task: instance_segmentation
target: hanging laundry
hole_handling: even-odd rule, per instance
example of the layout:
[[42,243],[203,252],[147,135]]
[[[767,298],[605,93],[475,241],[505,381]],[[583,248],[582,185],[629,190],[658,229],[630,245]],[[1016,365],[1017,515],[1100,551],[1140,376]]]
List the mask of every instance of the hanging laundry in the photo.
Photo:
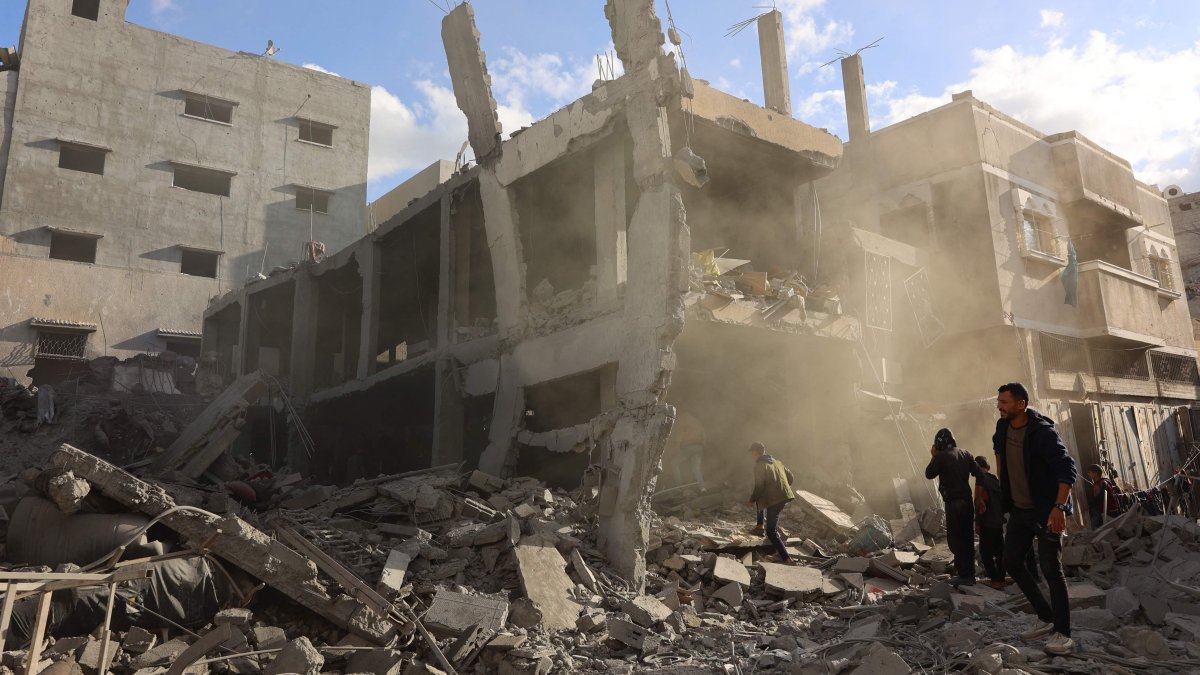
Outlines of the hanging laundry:
[[1061,280],[1065,291],[1065,304],[1075,307],[1077,305],[1078,265],[1077,254],[1073,242],[1068,241],[1068,263],[1061,276]]

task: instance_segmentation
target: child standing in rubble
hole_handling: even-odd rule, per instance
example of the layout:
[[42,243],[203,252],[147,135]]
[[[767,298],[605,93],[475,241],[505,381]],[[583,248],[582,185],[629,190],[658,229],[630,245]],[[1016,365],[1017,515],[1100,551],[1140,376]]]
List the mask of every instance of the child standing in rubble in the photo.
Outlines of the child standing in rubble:
[[780,560],[783,564],[796,564],[790,558],[778,529],[778,519],[785,506],[796,498],[792,486],[794,478],[792,472],[777,459],[766,452],[765,447],[761,442],[755,442],[750,446],[749,451],[754,461],[754,488],[748,504],[755,508],[758,514],[758,522],[753,532],[764,533],[776,549]]

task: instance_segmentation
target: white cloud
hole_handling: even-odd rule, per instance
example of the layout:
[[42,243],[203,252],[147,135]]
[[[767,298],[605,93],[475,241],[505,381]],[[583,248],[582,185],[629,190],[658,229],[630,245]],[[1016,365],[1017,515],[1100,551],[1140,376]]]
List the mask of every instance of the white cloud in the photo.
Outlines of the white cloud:
[[179,9],[174,0],[151,0],[151,13],[157,17],[166,13],[178,11]]
[[929,96],[916,91],[896,92],[883,102],[887,123],[894,123],[948,102],[952,93],[969,89],[980,99],[1045,133],[1077,130],[1132,163],[1140,179],[1153,183],[1184,182],[1191,190],[1200,187],[1200,43],[1172,53],[1153,48],[1129,49],[1102,32],[1092,32],[1084,43],[1073,46],[1054,40],[1037,52],[1026,52],[1011,46],[973,51],[974,66],[967,81],[947,86],[940,96]]
[[337,73],[329,70],[317,64],[310,63],[301,64],[303,68],[304,68],[316,71],[322,73],[336,76],[340,77],[341,76]]
[[740,58],[734,58],[729,62],[729,66],[733,68],[742,68],[742,63]]
[[1050,9],[1042,9],[1040,12],[1041,21],[1040,26],[1043,28],[1057,28],[1062,26],[1065,14],[1061,11]]
[[[780,0],[777,4],[784,17],[785,42],[789,59],[801,58],[806,59],[816,56],[825,57],[832,47],[848,43],[855,33],[852,24],[827,17],[824,12],[825,0]],[[833,56],[822,58],[822,62]]]
[[[453,159],[467,136],[467,121],[458,108],[451,88],[432,79],[422,79],[413,83],[417,95],[406,101],[382,86],[372,87],[370,140],[368,176],[371,181],[379,181],[422,168],[438,159]],[[527,54],[512,48],[505,48],[489,65],[499,118],[506,136],[561,106],[589,92],[596,75],[594,62],[569,64],[556,54]],[[304,64],[308,68],[324,72],[330,72],[315,64]]]

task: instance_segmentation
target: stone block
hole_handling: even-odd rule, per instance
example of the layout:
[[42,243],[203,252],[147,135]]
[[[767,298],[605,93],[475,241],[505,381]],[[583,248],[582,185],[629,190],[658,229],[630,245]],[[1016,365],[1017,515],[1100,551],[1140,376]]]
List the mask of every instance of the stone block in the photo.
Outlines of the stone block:
[[837,560],[834,567],[834,571],[838,572],[857,573],[861,574],[866,573],[870,565],[869,559],[865,557],[842,557]]
[[149,631],[135,626],[126,633],[122,642],[122,650],[131,654],[142,654],[154,647],[157,642],[157,636]]
[[285,631],[281,628],[270,626],[260,626],[252,629],[251,631],[256,649],[261,650],[282,648],[287,642]]
[[474,596],[443,589],[438,589],[423,620],[427,629],[441,637],[457,637],[472,625],[479,624],[482,629],[498,631],[504,627],[509,612],[509,602],[488,597]]
[[652,651],[657,648],[659,641],[658,636],[648,630],[629,621],[617,618],[608,622],[609,637],[644,654]]
[[712,599],[720,600],[735,610],[741,606],[744,597],[741,584],[732,582],[725,585],[709,596]]
[[774,594],[789,598],[798,598],[821,591],[823,584],[823,578],[820,570],[804,566],[794,566],[763,562],[759,564],[765,573],[765,586],[768,591]]
[[879,643],[873,643],[861,659],[861,663],[851,671],[851,675],[908,675],[913,669],[895,652]]
[[311,643],[307,637],[301,637],[288,643],[279,654],[264,670],[265,675],[320,675],[324,662],[324,657]]
[[662,603],[657,597],[641,595],[623,603],[621,609],[638,625],[649,628],[664,620],[671,615],[671,610]]
[[212,622],[216,625],[222,625],[227,624],[241,627],[248,626],[252,618],[252,614],[251,610],[243,608],[231,608],[220,611],[214,617]]
[[751,583],[751,578],[748,570],[741,562],[721,556],[714,557],[713,567],[711,571],[711,575],[714,580],[724,583],[737,583],[748,587]]
[[566,561],[554,547],[520,544],[514,548],[521,585],[525,595],[539,608],[543,615],[542,623],[543,629],[548,631],[573,630],[582,606],[573,599],[571,593],[575,585],[565,572]]

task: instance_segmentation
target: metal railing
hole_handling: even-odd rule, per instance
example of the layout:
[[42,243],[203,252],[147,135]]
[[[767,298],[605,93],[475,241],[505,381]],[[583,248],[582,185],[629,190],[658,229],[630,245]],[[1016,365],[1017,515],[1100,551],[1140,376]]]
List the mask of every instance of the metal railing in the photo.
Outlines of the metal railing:
[[1043,365],[1046,370],[1073,372],[1085,372],[1089,370],[1087,358],[1086,345],[1082,339],[1054,335],[1046,333],[1039,333],[1039,339]]
[[76,334],[39,332],[37,336],[37,343],[35,357],[53,359],[80,360],[84,359],[88,334],[84,333]]
[[1111,349],[1089,348],[1093,369],[1096,375],[1101,376],[1150,381],[1151,378],[1145,349]]
[[1200,374],[1195,358],[1172,354],[1151,352],[1151,362],[1155,378],[1162,381],[1195,385],[1200,385]]

